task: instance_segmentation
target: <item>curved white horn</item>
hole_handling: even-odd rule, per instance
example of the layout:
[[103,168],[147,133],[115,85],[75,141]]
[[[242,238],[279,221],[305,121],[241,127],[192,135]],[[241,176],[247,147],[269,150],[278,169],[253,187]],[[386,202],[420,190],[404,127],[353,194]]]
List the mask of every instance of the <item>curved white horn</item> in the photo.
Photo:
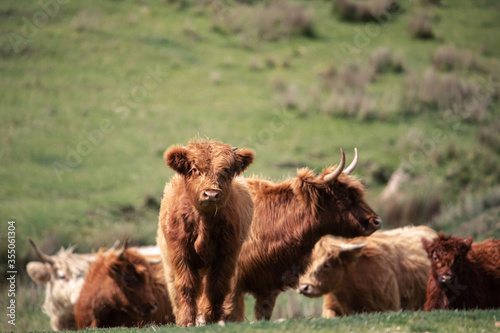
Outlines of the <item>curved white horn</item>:
[[108,254],[115,251],[116,250],[117,250],[120,244],[120,241],[118,240],[116,240],[114,244],[113,244],[111,248],[107,249],[104,253],[104,254]]
[[348,175],[353,172],[357,165],[358,161],[358,155],[357,148],[354,148],[355,155],[353,160],[350,165],[346,168],[345,168],[343,172]]
[[362,244],[341,244],[340,247],[340,252],[346,251],[350,251],[362,248],[368,245],[365,243]]
[[149,264],[151,265],[155,265],[161,263],[162,263],[163,259],[161,257],[160,259],[152,260],[148,260]]
[[125,252],[128,246],[128,237],[125,237],[123,245],[119,252],[118,251],[117,256],[120,260],[124,260],[126,259]]
[[324,177],[324,181],[328,184],[330,184],[337,179],[337,178],[342,172],[345,166],[345,155],[343,150],[341,147],[341,159],[340,163],[334,171]]
[[34,242],[30,237],[29,240],[29,241],[31,244],[40,260],[43,262],[50,263],[48,264],[52,265],[56,262],[51,258],[51,256],[44,253],[40,250],[38,248]]

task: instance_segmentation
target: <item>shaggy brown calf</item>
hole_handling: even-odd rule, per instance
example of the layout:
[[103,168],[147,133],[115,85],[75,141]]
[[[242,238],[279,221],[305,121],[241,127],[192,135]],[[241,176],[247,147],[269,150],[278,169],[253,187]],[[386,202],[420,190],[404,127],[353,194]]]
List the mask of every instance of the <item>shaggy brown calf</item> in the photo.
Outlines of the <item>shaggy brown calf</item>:
[[223,302],[230,289],[230,283],[235,271],[237,259],[243,242],[246,239],[253,212],[253,202],[244,180],[237,178],[253,161],[254,156],[253,152],[245,148],[238,150],[226,144],[212,141],[193,141],[186,147],[174,146],[165,151],[165,162],[177,173],[166,186],[161,204],[157,242],[162,250],[167,284],[178,326],[195,325],[198,308],[197,301],[203,296],[199,311],[206,322],[216,322],[221,319]]
[[432,229],[424,226],[393,229],[389,231],[377,232],[370,236],[355,238],[351,240],[325,236],[316,244],[312,252],[310,265],[306,273],[301,277],[298,292],[308,297],[318,297],[324,295],[323,317],[332,318],[341,315],[349,315],[354,313],[380,311],[416,310],[423,308],[430,265],[427,258],[427,254],[421,246],[421,238],[431,239],[437,235]]
[[307,266],[311,251],[318,239],[327,234],[333,234],[347,237],[366,236],[380,228],[381,220],[363,198],[364,193],[361,183],[348,175],[355,167],[358,159],[357,151],[353,162],[345,171],[345,156],[342,150],[341,162],[337,168],[327,168],[319,175],[306,168],[297,171],[297,177],[278,183],[260,179],[247,179],[247,183],[253,198],[255,207],[249,238],[243,245],[239,259],[235,286],[225,305],[226,319],[234,321],[244,321],[244,293],[251,293],[256,299],[254,312],[257,320],[270,318],[278,295],[286,289],[296,287],[299,277]]
[[[89,266],[95,259],[96,253],[81,254],[73,253],[73,247],[66,249],[62,249],[57,253],[53,255],[43,253],[30,238],[30,241],[40,261],[32,261],[27,264],[27,270],[28,274],[33,281],[41,286],[45,287],[45,299],[42,309],[50,318],[51,328],[56,331],[71,330],[78,330],[74,315],[74,307],[79,297],[82,286]],[[161,258],[159,247],[147,246],[142,247],[134,247],[132,248],[147,258],[156,259]],[[118,241],[112,248],[102,250],[111,251],[116,250],[119,245]],[[158,266],[162,269],[162,264]]]
[[142,326],[149,323],[165,324],[175,322],[166,287],[162,265],[158,264],[151,265],[144,257],[134,250],[127,249],[127,239],[121,250],[104,253],[100,251],[95,260],[90,266],[85,279],[80,296],[75,306],[75,318],[79,329],[87,327],[113,327],[124,326],[129,327]]
[[482,242],[474,243],[471,237],[464,239],[460,237],[445,236],[441,233],[433,241],[421,240],[431,262],[430,276],[427,287],[427,299],[424,308],[427,312],[436,309],[471,309],[478,308],[483,309],[500,307],[500,240],[489,239]]

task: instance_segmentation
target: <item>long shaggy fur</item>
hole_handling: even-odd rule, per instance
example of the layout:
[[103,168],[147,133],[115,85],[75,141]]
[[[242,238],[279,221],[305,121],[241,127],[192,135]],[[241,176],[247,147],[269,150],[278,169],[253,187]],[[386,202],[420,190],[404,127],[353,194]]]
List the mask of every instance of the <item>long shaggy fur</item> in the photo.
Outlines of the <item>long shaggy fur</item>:
[[432,241],[422,241],[427,252],[431,265],[430,274],[427,287],[427,300],[424,307],[427,312],[436,309],[478,309],[500,308],[500,240],[488,239],[482,242],[474,243],[471,237],[466,239],[459,237],[446,236],[441,233]]
[[[328,318],[362,312],[412,310],[420,309],[424,306],[429,267],[426,253],[421,246],[421,238],[431,239],[437,235],[432,229],[424,226],[400,228],[388,231],[377,232],[368,237],[360,237],[349,240],[325,236],[316,244],[312,252],[310,264],[306,272],[300,279],[299,291],[310,297],[318,297],[324,294],[323,317]],[[366,244],[366,246],[355,250],[341,250],[342,244]]]
[[79,297],[81,288],[84,282],[85,275],[90,264],[94,256],[89,254],[79,254],[73,253],[73,247],[66,249],[62,249],[56,254],[51,256],[54,264],[45,263],[36,261],[29,262],[27,266],[27,271],[32,280],[41,285],[46,286],[45,295],[45,300],[43,306],[43,310],[50,318],[51,328],[56,331],[69,330],[76,330],[77,327],[74,316],[74,307]]
[[254,204],[254,213],[249,238],[243,245],[238,261],[238,269],[233,290],[225,305],[226,319],[233,321],[244,321],[244,293],[251,293],[256,299],[254,312],[257,320],[270,318],[278,295],[286,289],[295,287],[308,262],[311,250],[318,239],[323,235],[332,234],[348,237],[369,235],[378,228],[379,217],[363,199],[363,190],[361,184],[353,177],[341,174],[333,184],[326,184],[323,177],[335,169],[331,167],[326,169],[319,175],[306,168],[298,170],[296,178],[287,179],[279,183],[257,178],[246,179]]
[[[247,236],[253,212],[253,203],[245,182],[237,176],[253,162],[253,152],[247,149],[236,150],[225,144],[208,140],[190,142],[187,147],[173,146],[165,152],[166,163],[177,173],[165,187],[164,194],[161,204],[157,242],[162,251],[167,284],[178,326],[195,325],[198,311],[207,322],[216,322],[221,319],[223,302],[230,289],[230,282],[235,272],[237,259],[243,242]],[[217,195],[217,199],[207,199],[207,194]]]
[[174,318],[168,295],[167,289],[164,279],[162,264],[150,265],[144,257],[134,250],[127,249],[122,257],[118,256],[116,251],[109,253],[100,252],[89,268],[80,297],[75,306],[75,318],[79,329],[90,327],[140,327],[150,323],[163,324],[174,323]]

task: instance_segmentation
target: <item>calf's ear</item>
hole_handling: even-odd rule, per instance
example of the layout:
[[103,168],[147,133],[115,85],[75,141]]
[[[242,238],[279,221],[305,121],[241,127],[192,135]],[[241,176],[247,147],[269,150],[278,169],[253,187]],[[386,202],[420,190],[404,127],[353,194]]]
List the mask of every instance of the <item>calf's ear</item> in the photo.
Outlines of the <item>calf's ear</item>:
[[178,146],[173,146],[165,151],[164,156],[165,161],[167,165],[175,171],[180,174],[187,174],[190,169],[190,162],[188,156],[188,152],[186,148]]
[[431,242],[425,238],[423,238],[421,239],[424,250],[428,253],[429,253],[429,248],[432,242]]
[[28,274],[32,280],[38,284],[43,285],[44,285],[49,282],[50,278],[50,268],[45,264],[41,262],[33,261],[34,262],[29,262],[27,266],[27,270]]
[[237,166],[236,164],[236,174],[239,174],[243,172],[249,165],[253,163],[254,157],[255,156],[253,151],[249,149],[245,148],[243,148],[235,152]]

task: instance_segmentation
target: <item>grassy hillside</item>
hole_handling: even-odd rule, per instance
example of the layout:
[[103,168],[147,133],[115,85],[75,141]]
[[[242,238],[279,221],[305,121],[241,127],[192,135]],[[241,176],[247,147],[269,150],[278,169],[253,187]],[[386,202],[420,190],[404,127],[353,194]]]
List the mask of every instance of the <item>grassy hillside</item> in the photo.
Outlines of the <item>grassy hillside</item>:
[[[307,166],[318,171],[339,161],[339,147],[345,150],[349,161],[356,146],[361,154],[356,174],[366,182],[368,200],[383,216],[387,227],[410,223],[430,223],[434,228],[462,235],[473,234],[478,241],[490,236],[499,237],[500,177],[499,103],[500,57],[500,3],[494,0],[470,1],[441,1],[437,7],[428,1],[397,2],[399,7],[381,17],[355,22],[344,19],[330,1],[291,1],[261,2],[245,5],[230,1],[85,1],[41,4],[37,2],[6,0],[0,3],[0,220],[7,231],[7,221],[16,220],[16,245],[18,269],[21,273],[27,258],[34,258],[26,238],[33,237],[49,254],[64,246],[78,244],[78,251],[89,251],[129,235],[136,244],[154,244],[160,196],[164,185],[172,174],[162,160],[163,151],[172,144],[185,143],[196,136],[209,137],[256,151],[256,160],[247,172],[277,179],[295,174],[297,167]],[[401,167],[410,177],[388,203],[377,199],[393,172]],[[434,39],[412,38],[410,28],[422,20],[430,24]],[[1,272],[6,271],[6,232],[1,231]]]

